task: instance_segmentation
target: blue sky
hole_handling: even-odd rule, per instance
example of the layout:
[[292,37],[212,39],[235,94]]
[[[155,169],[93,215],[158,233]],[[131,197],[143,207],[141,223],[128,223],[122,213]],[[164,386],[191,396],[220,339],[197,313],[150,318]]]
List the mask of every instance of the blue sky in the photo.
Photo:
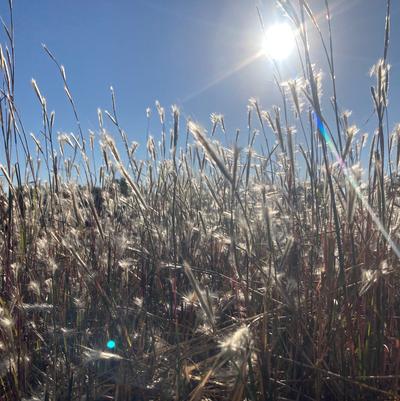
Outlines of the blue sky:
[[[184,118],[189,116],[205,126],[209,127],[209,115],[213,112],[224,114],[228,132],[234,134],[237,128],[246,130],[246,106],[250,97],[258,98],[265,109],[269,109],[279,101],[273,79],[271,64],[264,58],[253,58],[260,48],[262,34],[256,10],[258,4],[267,26],[280,18],[272,0],[78,0],[14,0],[17,75],[16,101],[28,132],[39,132],[41,124],[40,107],[31,86],[31,78],[35,78],[43,95],[47,98],[48,109],[56,111],[56,130],[68,132],[76,131],[72,114],[65,96],[62,83],[55,66],[41,48],[41,43],[45,43],[65,69],[84,129],[98,130],[97,108],[111,109],[109,86],[113,86],[116,92],[120,121],[130,140],[144,144],[147,124],[145,109],[149,106],[154,110],[150,128],[152,136],[159,139],[160,129],[154,107],[156,99],[168,110],[173,103],[181,108]],[[372,126],[362,126],[373,110],[369,87],[375,82],[367,75],[370,68],[382,54],[385,10],[385,0],[331,0],[339,102],[340,108],[353,110],[352,120],[364,130]],[[393,0],[392,33],[390,60],[392,64],[390,118],[393,125],[400,108],[400,50],[397,39],[400,35],[400,3]],[[295,77],[299,74],[294,56],[281,63],[280,67],[284,78]],[[320,68],[327,69],[319,47],[314,47],[314,61]],[[323,1],[314,0],[309,2],[317,11]],[[315,33],[311,37],[311,47],[318,42]],[[330,88],[325,80],[325,92],[328,97]],[[7,20],[7,13],[2,9],[2,14]]]

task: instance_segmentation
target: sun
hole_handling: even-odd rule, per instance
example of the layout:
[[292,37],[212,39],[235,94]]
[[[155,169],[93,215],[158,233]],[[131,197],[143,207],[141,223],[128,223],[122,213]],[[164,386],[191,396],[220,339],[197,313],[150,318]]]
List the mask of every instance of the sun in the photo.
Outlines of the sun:
[[295,47],[295,35],[289,24],[285,23],[279,23],[274,25],[273,25],[266,30],[264,39],[263,48],[263,52],[269,57],[277,61],[282,60],[288,57],[291,53]]

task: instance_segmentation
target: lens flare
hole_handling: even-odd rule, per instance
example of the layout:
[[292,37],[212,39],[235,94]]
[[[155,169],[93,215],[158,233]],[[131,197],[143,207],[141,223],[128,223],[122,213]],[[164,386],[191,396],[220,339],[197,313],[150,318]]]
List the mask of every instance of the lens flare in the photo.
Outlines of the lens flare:
[[109,340],[106,345],[108,349],[114,349],[116,346],[116,344],[114,340]]
[[356,179],[351,171],[346,165],[344,161],[338,153],[331,139],[326,131],[323,123],[316,112],[314,116],[317,128],[321,135],[325,140],[328,147],[335,157],[343,172],[346,179],[353,188],[357,197],[362,203],[365,208],[370,215],[373,221],[382,234],[393,251],[400,260],[400,250],[397,245],[393,240],[378,217],[372,209],[368,201],[363,195],[358,184]]

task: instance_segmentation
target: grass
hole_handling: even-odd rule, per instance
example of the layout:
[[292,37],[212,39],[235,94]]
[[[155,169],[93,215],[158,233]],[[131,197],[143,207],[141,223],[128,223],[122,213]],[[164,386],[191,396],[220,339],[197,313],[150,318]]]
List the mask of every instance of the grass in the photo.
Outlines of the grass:
[[[311,10],[303,0],[297,5],[281,0],[280,4],[299,31],[298,51],[304,69],[302,78],[282,84],[277,70],[277,84],[282,96],[282,105],[266,112],[255,99],[248,104],[248,146],[239,149],[237,136],[226,133],[223,116],[212,114],[210,136],[195,122],[182,122],[178,108],[173,106],[170,138],[164,108],[156,103],[163,134],[159,146],[148,136],[146,161],[136,157],[137,144],[131,144],[119,123],[114,91],[111,112],[98,111],[101,140],[96,145],[94,134],[84,135],[64,69],[46,47],[46,52],[57,65],[77,121],[77,135],[54,135],[55,114],[48,113],[46,101],[34,80],[33,87],[43,111],[42,137],[28,139],[13,101],[15,67],[12,8],[10,0],[10,24],[5,27],[9,44],[0,51],[2,78],[1,118],[5,163],[1,166],[0,211],[0,400],[200,400],[398,400],[400,373],[399,301],[400,275],[397,242],[400,228],[398,171],[400,154],[399,127],[387,136],[387,118],[389,71],[387,56],[390,27],[390,0],[387,4],[383,57],[375,66],[376,85],[371,91],[378,127],[368,150],[366,141],[338,108],[329,7],[325,1],[329,30],[328,40],[320,33],[332,83],[334,116],[332,128],[320,101],[320,77],[312,63],[305,27],[321,32]],[[121,137],[123,156],[104,126],[106,117]],[[226,135],[234,144],[229,148],[221,146],[217,136]],[[305,142],[295,145],[293,123]],[[362,175],[361,163],[369,158],[368,170]],[[102,154],[101,165],[96,167],[95,152]],[[299,163],[306,165],[306,173],[299,173]],[[107,349],[109,340],[115,341],[115,348]]]

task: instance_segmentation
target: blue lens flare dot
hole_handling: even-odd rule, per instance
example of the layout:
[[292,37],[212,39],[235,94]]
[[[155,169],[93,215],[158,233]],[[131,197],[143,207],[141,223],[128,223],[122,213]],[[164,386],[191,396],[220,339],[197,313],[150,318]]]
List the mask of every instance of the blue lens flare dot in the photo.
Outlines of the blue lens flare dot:
[[110,349],[114,349],[116,345],[115,341],[113,340],[109,340],[106,345],[107,345],[107,348]]

